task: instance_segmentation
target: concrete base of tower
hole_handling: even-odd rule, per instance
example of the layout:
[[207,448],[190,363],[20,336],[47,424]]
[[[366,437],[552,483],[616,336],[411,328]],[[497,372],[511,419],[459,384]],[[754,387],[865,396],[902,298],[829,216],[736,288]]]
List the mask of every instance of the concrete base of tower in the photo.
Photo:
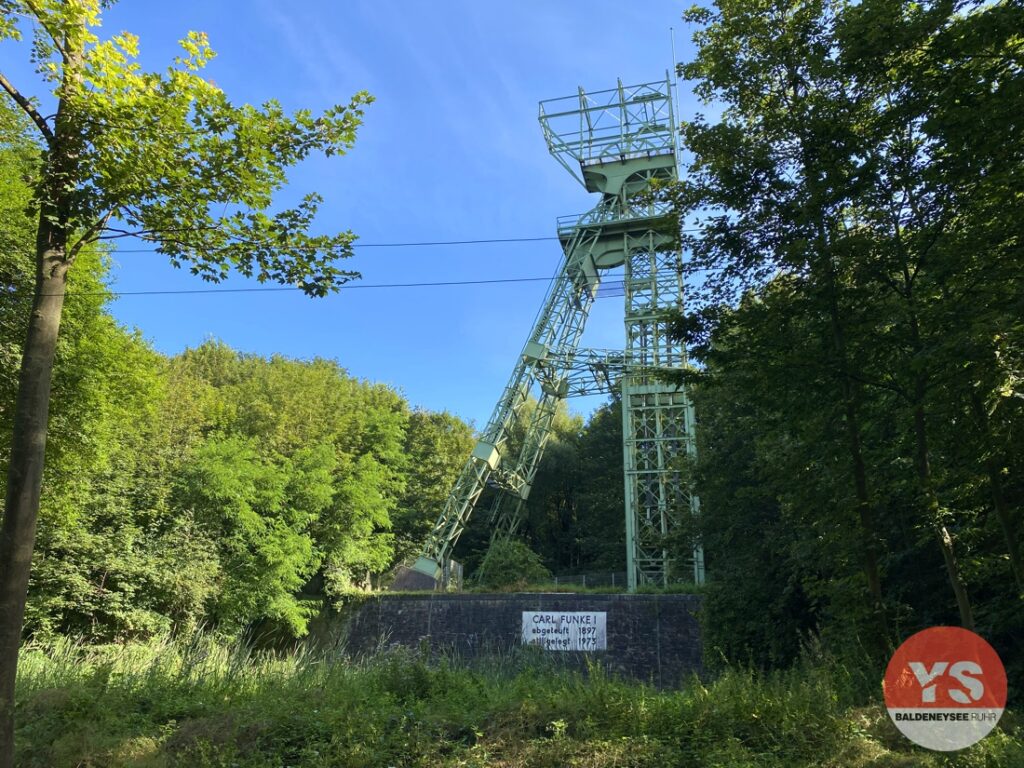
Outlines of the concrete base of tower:
[[390,588],[391,591],[434,591],[441,585],[442,569],[435,560],[421,555],[411,567],[401,566],[397,569],[396,576]]
[[[340,615],[318,628],[324,634],[313,638],[326,644],[344,636],[348,653],[357,658],[369,656],[384,648],[401,647],[455,664],[468,664],[489,656],[506,660],[527,644],[533,653],[547,655],[553,667],[592,676],[598,668],[610,676],[631,678],[669,690],[690,684],[691,677],[702,672],[702,647],[700,622],[701,596],[684,594],[506,593],[426,593],[422,594],[384,594],[343,607]],[[573,649],[562,645],[562,635],[543,630],[556,625],[565,627]],[[583,634],[574,619],[583,618],[595,634]]]

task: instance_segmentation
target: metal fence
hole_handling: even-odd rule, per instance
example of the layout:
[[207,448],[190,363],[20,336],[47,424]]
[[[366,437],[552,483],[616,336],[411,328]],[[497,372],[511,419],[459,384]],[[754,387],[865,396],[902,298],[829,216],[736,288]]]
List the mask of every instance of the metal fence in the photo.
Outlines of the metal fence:
[[625,588],[627,584],[626,571],[620,572],[608,572],[577,574],[554,576],[552,581],[556,585],[577,585],[585,588],[590,587],[602,587]]

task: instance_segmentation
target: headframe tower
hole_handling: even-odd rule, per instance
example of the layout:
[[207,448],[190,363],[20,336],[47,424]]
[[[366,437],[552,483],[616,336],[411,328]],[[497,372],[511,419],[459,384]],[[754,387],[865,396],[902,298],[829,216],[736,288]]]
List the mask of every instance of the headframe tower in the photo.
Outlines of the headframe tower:
[[[508,535],[517,529],[560,399],[609,391],[622,397],[625,521],[629,588],[685,580],[701,583],[704,578],[703,553],[698,545],[684,563],[669,557],[664,540],[679,523],[680,515],[696,511],[700,501],[690,491],[681,465],[683,455],[695,452],[693,407],[685,391],[655,375],[657,369],[678,368],[686,363],[685,347],[668,337],[665,311],[682,307],[684,285],[677,219],[668,205],[643,195],[656,180],[670,182],[678,178],[676,134],[670,79],[590,93],[580,88],[574,96],[540,102],[540,121],[550,153],[588,192],[601,194],[598,204],[584,215],[560,218],[557,225],[564,258],[503,393],[454,487],[416,563],[399,579],[406,588],[446,582],[453,548],[486,487],[496,490],[489,514],[493,536]],[[578,344],[604,272],[621,268],[624,274],[626,345],[622,351],[580,350]]]

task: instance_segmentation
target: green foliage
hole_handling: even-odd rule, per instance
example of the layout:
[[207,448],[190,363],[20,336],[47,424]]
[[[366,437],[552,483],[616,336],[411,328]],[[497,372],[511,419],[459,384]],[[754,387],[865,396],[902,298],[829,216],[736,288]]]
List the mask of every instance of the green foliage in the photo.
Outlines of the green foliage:
[[720,107],[719,120],[699,116],[683,125],[684,143],[693,154],[685,181],[670,193],[695,231],[683,237],[694,267],[708,276],[691,294],[691,313],[676,325],[702,367],[690,375],[700,419],[697,477],[703,512],[698,526],[708,557],[707,638],[730,658],[768,664],[794,659],[802,636],[820,632],[835,650],[883,657],[890,645],[921,626],[961,622],[986,634],[1015,669],[1020,666],[1021,530],[1020,364],[1022,354],[1020,217],[1002,215],[1024,194],[1019,115],[1024,109],[1024,83],[1019,66],[1021,10],[1018,3],[815,2],[808,4],[722,0],[695,11],[697,56],[681,68],[701,96]]
[[[55,405],[55,418],[64,428],[52,438],[50,449],[58,458],[47,474],[26,628],[38,637],[64,633],[100,640],[145,636],[168,630],[185,634],[201,624],[228,635],[255,628],[285,637],[301,636],[324,605],[394,563],[396,536],[409,548],[419,545],[429,509],[422,505],[419,516],[408,513],[419,492],[441,499],[449,492],[444,479],[459,469],[469,442],[470,428],[448,414],[410,413],[406,402],[390,388],[353,379],[331,360],[300,361],[243,355],[213,340],[170,360],[159,357],[139,337],[122,331],[105,312],[102,301],[69,305],[70,328],[64,338],[56,379],[63,399]],[[96,285],[101,285],[102,261],[96,260]],[[89,275],[83,268],[72,279]]]
[[[17,385],[17,372],[21,354],[21,329],[30,307],[30,288],[34,279],[33,263],[30,255],[34,237],[34,223],[31,216],[32,180],[38,169],[38,158],[28,135],[27,118],[9,108],[6,102],[0,101],[0,296],[0,331],[3,335],[0,345],[0,414],[6,414],[12,406]],[[0,439],[5,446],[10,443],[9,417],[4,419],[5,431],[0,432]]]
[[[623,571],[625,567],[625,536],[622,500],[623,466],[621,405],[614,401],[597,410],[585,424],[581,417],[570,415],[565,402],[561,403],[552,422],[552,432],[538,467],[519,529],[524,538],[552,572],[562,574],[584,571]],[[471,518],[454,555],[472,572],[481,561],[490,541],[489,516],[485,513],[494,501],[486,490],[477,506],[483,513]],[[516,451],[522,435],[512,434],[510,451]],[[537,406],[527,403],[527,410]]]
[[[437,480],[460,466],[470,429],[447,414],[418,413],[415,434],[406,402],[389,388],[352,379],[335,363],[242,355],[215,341],[171,359],[161,359],[138,338],[121,331],[98,304],[91,309],[92,342],[105,345],[91,359],[111,359],[107,366],[77,378],[65,405],[94,441],[87,450],[75,440],[78,429],[56,434],[52,445],[64,458],[47,481],[27,624],[28,631],[42,636],[61,632],[101,639],[146,636],[166,629],[184,633],[201,624],[232,635],[255,627],[293,637],[304,635],[309,621],[331,599],[387,569],[395,560],[394,538],[417,543],[424,522],[400,507],[410,487],[442,496],[448,489]],[[434,439],[453,448],[446,456],[429,457]],[[404,452],[410,443],[422,446],[415,462]]]
[[[233,437],[213,436],[205,442],[181,470],[177,503],[191,512],[210,540],[217,543],[224,580],[211,613],[211,619],[229,631],[238,631],[256,616],[285,623],[295,634],[304,634],[307,617],[295,595],[316,569],[316,552],[306,530],[324,506],[323,496],[330,498],[330,479],[323,477],[323,464],[309,472],[296,472],[291,461],[276,465],[261,460],[255,442]],[[302,488],[303,494],[293,492],[295,484],[315,483],[313,489]]]
[[[442,498],[468,444],[469,428],[448,414],[409,413],[407,403],[390,388],[353,379],[331,360],[298,361],[242,355],[214,341],[169,360],[155,353],[141,337],[118,326],[106,311],[107,260],[102,253],[84,248],[70,277],[70,291],[55,367],[50,440],[26,623],[26,633],[42,636],[64,633],[101,640],[152,635],[163,631],[188,632],[201,624],[229,634],[267,623],[287,635],[300,635],[325,598],[386,569],[393,560],[392,515],[419,493]],[[2,207],[0,273],[12,301],[0,303],[0,434],[5,434],[0,460],[5,471],[18,366],[33,271],[32,176],[37,152],[24,137],[24,121],[6,108],[0,110],[0,203]],[[398,514],[396,532],[408,546],[420,542],[424,518]]]
[[[274,100],[260,106],[234,104],[202,71],[215,55],[204,33],[190,32],[180,43],[182,52],[164,72],[144,72],[137,61],[139,39],[126,31],[103,41],[92,31],[101,25],[101,0],[10,2],[1,7],[0,39],[22,37],[18,17],[34,18],[32,54],[37,70],[60,103],[59,118],[51,129],[38,113],[32,115],[51,164],[37,196],[52,224],[71,234],[76,244],[92,242],[102,235],[132,232],[154,241],[175,267],[188,263],[192,272],[209,281],[223,281],[233,270],[243,275],[295,285],[312,295],[323,295],[357,274],[338,269],[334,262],[350,255],[354,234],[314,235],[308,233],[321,197],[307,194],[295,208],[268,213],[274,193],[286,183],[286,170],[314,153],[343,154],[353,143],[370,95],[361,91],[346,105],[333,106],[317,117],[305,109],[290,115]],[[73,257],[78,245],[72,245],[67,254]]]
[[395,529],[395,559],[401,561],[418,553],[444,505],[459,473],[473,448],[473,431],[467,424],[448,412],[437,413],[416,409],[410,414],[403,450],[406,460],[407,483],[393,518]]
[[[284,492],[293,496],[283,504],[295,514],[286,524],[311,542],[313,572],[322,568],[332,589],[341,589],[370,572],[381,572],[392,560],[391,518],[405,487],[407,465],[403,451],[409,419],[407,404],[392,389],[352,379],[333,361],[314,360],[307,363],[276,357],[269,360],[238,354],[215,342],[185,353],[176,364],[211,387],[222,405],[209,415],[210,428],[245,440],[263,463],[290,480]],[[306,565],[294,572],[310,576]]]
[[[278,103],[236,106],[200,72],[213,55],[204,34],[192,32],[182,43],[183,52],[164,73],[145,73],[137,63],[138,39],[126,32],[102,41],[93,32],[107,3],[100,0],[14,0],[0,3],[0,42],[20,38],[24,27],[31,29],[32,45],[25,50],[57,106],[49,118],[40,113],[38,94],[24,94],[2,74],[0,86],[34,128],[34,142],[26,142],[17,122],[2,120],[5,165],[0,184],[9,188],[0,199],[14,223],[2,236],[14,259],[0,264],[3,294],[15,297],[23,321],[1,329],[0,367],[21,367],[16,388],[7,370],[0,378],[3,400],[7,479],[0,562],[0,611],[5,617],[0,661],[0,764],[12,765],[13,690],[44,483],[56,472],[72,473],[72,482],[56,484],[57,496],[71,500],[57,529],[89,506],[99,527],[110,526],[110,507],[100,510],[88,483],[114,465],[119,402],[103,398],[114,387],[93,386],[104,371],[93,360],[109,350],[85,329],[70,348],[59,332],[67,286],[84,288],[99,275],[85,267],[68,274],[76,262],[88,262],[103,241],[132,236],[154,243],[176,268],[188,262],[193,273],[216,282],[232,273],[294,285],[310,296],[323,296],[357,274],[339,269],[337,261],[352,254],[353,233],[310,234],[320,197],[309,193],[294,208],[272,211],[275,194],[287,183],[287,170],[313,153],[338,154],[352,145],[369,95],[364,92],[316,117],[306,109],[289,116]],[[80,609],[128,632],[153,631],[153,624],[135,613],[134,591],[142,580],[139,563],[122,555],[136,553],[135,519],[125,521],[124,536],[102,537],[79,549],[77,540],[52,539],[56,546],[81,553],[74,575],[86,580],[64,594],[69,613]],[[256,506],[246,499],[235,510],[274,517],[265,527],[276,550],[266,558],[271,591],[293,584],[303,561],[313,559],[295,529],[305,512],[282,509],[268,472],[260,476],[246,456],[239,486],[259,491]],[[110,340],[124,334],[98,309],[103,291],[83,291],[82,321],[98,323]],[[305,628],[290,600],[272,593],[258,606],[299,633]],[[51,386],[55,369],[68,378],[81,410],[53,408],[62,388]],[[51,428],[80,450],[46,458],[46,436]],[[35,222],[34,242],[25,237],[24,214],[10,210],[23,199],[18,182],[32,190],[26,212]],[[42,614],[38,626],[65,624],[68,617]],[[110,572],[118,598],[106,599]],[[75,351],[85,353],[88,367],[76,366]],[[113,430],[98,434],[81,429],[85,424]],[[31,254],[32,270],[24,270],[21,254]],[[10,340],[23,334],[23,349],[12,347]],[[250,514],[243,529],[256,531]],[[25,146],[37,149],[38,166]]]
[[503,589],[516,588],[521,585],[543,583],[550,580],[552,574],[543,564],[539,555],[535,552],[523,541],[515,538],[508,538],[495,541],[488,550],[479,581],[481,586],[493,589]]
[[20,765],[166,766],[237,766],[247,768],[278,765],[547,766],[760,766],[767,768],[901,766],[1010,768],[1024,759],[1024,741],[1014,711],[1004,714],[1003,727],[972,748],[947,755],[914,748],[898,734],[881,705],[877,690],[864,691],[859,676],[821,659],[784,672],[762,673],[733,668],[712,682],[691,681],[681,690],[658,691],[640,684],[611,679],[595,669],[585,679],[530,649],[457,666],[446,660],[431,664],[403,650],[355,662],[303,652],[283,657],[255,654],[243,647],[217,645],[210,637],[89,649],[66,641],[24,649],[18,693]]
[[578,486],[576,502],[578,523],[579,551],[576,567],[583,570],[624,572],[626,558],[623,476],[622,416],[621,401],[614,400],[595,411],[588,420],[581,438],[579,452]]
[[522,526],[534,548],[545,562],[562,571],[577,568],[580,563],[579,541],[581,533],[578,499],[579,489],[589,483],[589,479],[580,475],[580,449],[584,434],[583,418],[571,415],[563,402],[551,423],[552,434],[548,440],[533,483],[526,509],[526,519]]
[[[165,630],[185,632],[203,623],[230,634],[267,621],[288,635],[300,635],[325,598],[386,569],[394,559],[392,514],[407,552],[421,542],[432,499],[442,499],[468,448],[470,428],[448,414],[410,413],[404,400],[390,388],[353,379],[331,360],[298,361],[242,355],[215,341],[168,360],[155,353],[142,338],[119,327],[105,310],[107,262],[103,254],[85,248],[70,276],[70,290],[56,362],[48,458],[26,624],[27,633],[45,636],[60,632],[100,639],[146,636]],[[5,469],[18,367],[33,270],[31,204],[35,150],[23,138],[23,120],[3,108],[0,184],[2,280],[13,301],[0,303],[0,434],[6,434],[0,459]]]

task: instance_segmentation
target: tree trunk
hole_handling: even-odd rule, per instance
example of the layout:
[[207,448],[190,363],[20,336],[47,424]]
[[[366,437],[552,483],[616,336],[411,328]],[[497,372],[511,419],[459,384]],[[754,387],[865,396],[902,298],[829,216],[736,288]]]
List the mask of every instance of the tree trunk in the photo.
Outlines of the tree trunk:
[[50,228],[41,221],[39,241],[40,255],[33,308],[23,353],[15,411],[5,508],[0,535],[0,768],[13,768],[14,696],[17,664],[35,534],[44,462],[52,372],[65,292],[67,268],[62,242],[55,249]]
[[879,624],[880,630],[887,641],[889,632],[882,589],[879,562],[879,546],[876,522],[868,491],[866,471],[861,442],[859,422],[848,380],[843,384],[846,416],[848,448],[852,464],[858,516],[865,538],[863,558],[863,567]]
[[850,374],[845,333],[838,301],[835,271],[830,269],[828,286],[830,318],[833,335],[833,344],[838,366],[847,437],[847,446],[850,456],[858,517],[864,537],[864,546],[862,554],[862,567],[866,578],[874,614],[883,644],[887,645],[890,639],[881,581],[879,561],[879,537],[875,518],[869,494],[856,399],[856,383]]
[[[920,490],[924,497],[928,521],[934,532],[943,557],[948,577],[959,610],[961,626],[973,632],[974,624],[972,609],[966,587],[960,575],[952,537],[941,518],[942,508],[935,490],[930,465],[930,454],[925,406],[928,382],[927,372],[919,369],[912,373],[913,391],[911,401],[913,412],[915,447],[915,459]],[[919,358],[923,353],[920,325],[915,306],[914,293],[914,280],[905,260],[903,268],[904,290],[901,295],[907,306],[907,319],[913,358]],[[896,231],[897,242],[904,253],[898,227]],[[908,360],[908,367],[914,370],[915,360]]]
[[[984,462],[995,509],[1006,541],[1012,571],[1018,591],[1024,595],[1024,566],[1022,566],[1020,549],[1015,522],[1004,492],[998,464],[993,456],[987,453]],[[992,435],[984,405],[976,392],[971,392],[972,407],[987,448],[992,445]]]
[[[860,554],[861,566],[867,582],[869,608],[877,625],[880,652],[888,652],[890,641],[879,563],[882,537],[879,535],[868,488],[857,405],[857,384],[850,370],[849,353],[839,296],[839,281],[829,236],[833,228],[820,216],[816,223],[815,251],[817,259],[823,260],[824,274],[833,346],[843,404],[848,451],[850,456],[858,519],[864,539]],[[816,146],[814,138],[804,135],[801,139],[801,160],[811,199],[822,199],[823,191],[817,180],[817,160],[811,149]],[[795,93],[799,92],[802,79],[795,69],[790,69],[789,75]]]
[[[966,588],[960,575],[952,538],[946,526],[941,520],[941,506],[934,490],[931,474],[924,399],[926,388],[922,375],[917,375],[915,385],[914,424],[917,469],[920,486],[925,498],[927,513],[941,551],[960,615],[961,626],[973,631],[974,625],[972,610]],[[915,321],[914,326],[914,338],[917,339]]]
[[53,368],[66,289],[67,274],[76,254],[67,251],[73,204],[73,190],[77,184],[82,136],[64,95],[79,90],[82,81],[80,40],[71,35],[64,35],[62,48],[63,70],[52,139],[48,139],[47,159],[36,239],[37,264],[35,294],[21,364],[15,408],[7,490],[3,520],[0,529],[0,768],[14,768],[14,699],[18,659],[43,476]]

